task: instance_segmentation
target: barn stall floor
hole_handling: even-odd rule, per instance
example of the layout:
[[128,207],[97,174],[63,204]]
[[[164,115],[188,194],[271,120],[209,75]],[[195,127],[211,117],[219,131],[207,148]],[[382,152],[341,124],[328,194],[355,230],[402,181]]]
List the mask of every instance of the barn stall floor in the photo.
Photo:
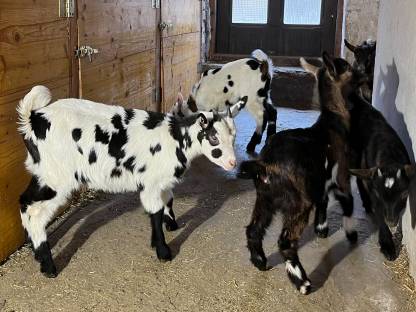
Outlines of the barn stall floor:
[[[0,310],[5,311],[269,311],[416,311],[410,295],[384,263],[384,259],[378,250],[377,238],[358,201],[355,215],[358,220],[359,242],[356,247],[350,247],[340,226],[341,215],[338,207],[330,207],[330,236],[327,240],[316,238],[310,225],[306,230],[301,241],[300,256],[314,286],[314,292],[308,296],[300,295],[288,281],[276,244],[280,226],[279,221],[272,225],[265,240],[265,249],[268,256],[269,271],[260,272],[251,265],[246,247],[245,231],[255,199],[255,192],[251,181],[235,179],[235,173],[226,173],[202,158],[194,163],[183,184],[177,187],[174,208],[181,230],[165,234],[175,256],[171,263],[160,263],[149,246],[150,228],[149,222],[135,194],[110,195],[104,194],[70,214],[50,236],[54,257],[60,273],[56,279],[48,279],[40,275],[38,265],[26,247],[21,250],[0,268]],[[280,129],[310,125],[318,115],[313,112],[299,112],[283,109],[278,111]],[[239,129],[236,145],[239,161],[249,158],[244,151],[254,125],[250,116],[243,112],[236,121]]]

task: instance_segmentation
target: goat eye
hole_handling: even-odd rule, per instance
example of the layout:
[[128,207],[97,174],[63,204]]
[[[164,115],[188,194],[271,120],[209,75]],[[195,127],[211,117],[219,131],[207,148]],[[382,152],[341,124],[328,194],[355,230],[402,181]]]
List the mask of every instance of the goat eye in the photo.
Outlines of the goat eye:
[[219,139],[215,136],[208,136],[208,140],[210,144],[210,145],[215,146],[219,144]]

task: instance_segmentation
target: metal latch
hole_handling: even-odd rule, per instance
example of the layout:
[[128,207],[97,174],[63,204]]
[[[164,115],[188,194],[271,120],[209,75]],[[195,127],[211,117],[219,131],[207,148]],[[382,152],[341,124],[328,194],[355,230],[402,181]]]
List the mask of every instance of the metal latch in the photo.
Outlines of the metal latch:
[[87,56],[88,56],[90,62],[92,62],[92,55],[94,54],[98,54],[99,52],[99,50],[91,47],[89,46],[82,46],[74,50],[75,56],[77,58],[83,58]]
[[164,22],[164,21],[160,23],[159,26],[160,31],[162,31],[166,29],[171,28],[173,27],[173,23],[169,22]]
[[59,0],[59,17],[74,17],[75,15],[75,0]]
[[160,8],[160,0],[152,0],[152,8],[156,9],[159,8]]

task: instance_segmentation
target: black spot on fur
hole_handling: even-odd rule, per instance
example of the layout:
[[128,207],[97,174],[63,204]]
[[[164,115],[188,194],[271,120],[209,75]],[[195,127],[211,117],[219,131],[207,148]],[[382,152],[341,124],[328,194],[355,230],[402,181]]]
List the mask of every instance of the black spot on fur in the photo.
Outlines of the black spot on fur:
[[222,156],[222,151],[220,149],[216,148],[217,149],[213,149],[211,153],[214,158],[218,158]]
[[159,143],[154,146],[151,146],[150,149],[151,154],[154,155],[156,153],[161,151],[161,146]]
[[146,168],[146,165],[144,165],[138,169],[138,172],[141,173],[145,172]]
[[221,70],[221,68],[217,68],[213,70],[212,73],[213,74],[215,74]]
[[125,109],[125,114],[124,121],[126,125],[128,125],[130,121],[131,120],[133,119],[135,114],[133,109]]
[[81,174],[81,178],[80,179],[83,184],[84,182],[84,184],[89,182],[89,180],[85,178],[83,174]]
[[35,164],[40,162],[40,154],[37,146],[33,141],[31,138],[28,140],[24,140],[25,145]]
[[232,78],[231,75],[229,75],[226,77],[230,80]]
[[232,106],[232,105],[227,99],[225,102],[226,107],[227,106]]
[[37,177],[33,176],[27,188],[21,195],[19,201],[21,205],[21,213],[25,213],[28,205],[32,204],[34,202],[39,201],[50,200],[56,196],[56,192],[47,185],[40,187],[39,181]]
[[165,117],[165,115],[161,113],[155,112],[149,112],[151,111],[147,112],[149,116],[148,117],[143,123],[143,124],[148,130],[153,129],[157,127],[161,124]]
[[181,149],[180,148],[176,148],[176,154],[177,158],[181,165],[176,167],[175,168],[175,172],[174,174],[176,178],[180,178],[182,176],[186,169],[187,159],[185,155]]
[[134,167],[135,157],[133,156],[129,158],[123,163],[123,165],[124,167],[132,173],[133,173],[134,169]]
[[111,177],[113,178],[116,177],[120,177],[122,173],[120,169],[116,168],[114,168],[111,173]]
[[110,155],[116,159],[116,162],[117,166],[120,165],[120,161],[125,155],[125,150],[124,152],[123,147],[127,142],[128,140],[127,133],[126,129],[122,126],[121,115],[117,114],[113,116],[111,121],[113,125],[118,131],[113,133],[112,134],[108,147],[108,151]]
[[231,87],[233,87],[234,83],[231,79],[229,82],[228,80],[228,85]]
[[[192,116],[181,121],[177,120],[171,120],[169,124],[169,130],[172,137],[177,141],[178,141],[180,149],[185,149],[186,150],[192,146],[192,140],[187,129],[187,126],[191,126],[196,120],[197,116]],[[185,128],[185,132],[183,135],[182,132],[183,126]]]
[[228,88],[226,87],[224,87],[223,92],[226,93],[228,92]]
[[80,139],[82,134],[82,130],[80,128],[76,128],[72,130],[72,137],[75,142],[78,142]]
[[141,192],[144,190],[144,185],[140,183],[138,186],[138,191]]
[[267,95],[267,93],[265,89],[264,88],[260,88],[262,89],[259,89],[257,93],[259,97],[266,97]]
[[82,155],[83,155],[83,149],[82,151],[81,147],[78,146],[77,148],[79,153]]
[[79,177],[77,171],[76,173],[75,171],[74,176],[77,182],[79,182]]
[[105,144],[108,144],[110,138],[108,132],[102,130],[99,125],[96,125],[95,128],[95,141],[98,142]]
[[252,70],[257,70],[259,68],[260,64],[259,62],[253,59],[249,60],[248,60],[246,64],[249,65]]
[[206,70],[203,72],[203,76],[207,76],[208,74],[208,70]]
[[92,149],[89,154],[89,159],[88,157],[89,164],[92,164],[96,162],[97,161],[97,157],[96,153],[94,149]]
[[31,112],[30,120],[31,126],[34,132],[36,137],[40,140],[44,140],[46,137],[46,133],[50,128],[51,124],[45,117],[44,118],[42,113],[38,113],[34,111]]

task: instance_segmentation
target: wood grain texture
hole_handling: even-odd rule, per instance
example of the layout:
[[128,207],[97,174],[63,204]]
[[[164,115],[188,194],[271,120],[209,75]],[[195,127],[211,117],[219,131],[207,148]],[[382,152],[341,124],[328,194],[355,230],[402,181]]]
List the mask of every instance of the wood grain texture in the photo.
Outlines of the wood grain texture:
[[78,15],[79,45],[88,45],[99,50],[99,54],[95,55],[91,63],[87,58],[80,60],[80,93],[81,97],[95,101],[116,104],[131,107],[156,110],[157,106],[153,98],[156,81],[156,10],[151,8],[151,0],[78,0]]
[[58,1],[54,0],[35,1],[31,0],[1,0],[0,5],[0,261],[4,259],[22,243],[24,237],[20,219],[18,200],[19,196],[26,187],[29,177],[24,168],[24,161],[26,153],[21,136],[16,132],[16,123],[17,119],[16,108],[19,101],[30,89],[34,84],[44,84],[50,88],[55,99],[69,97],[70,63],[69,59],[72,52],[68,49],[69,35],[69,20],[58,18]]
[[163,92],[162,99],[162,107],[163,111],[169,111],[176,100],[178,92],[182,92],[186,98],[190,92],[193,85],[199,78],[197,67],[200,60],[200,46],[201,42],[200,35],[200,16],[201,4],[199,0],[167,0],[162,2],[162,21],[172,23],[173,26],[162,32],[162,88]]

